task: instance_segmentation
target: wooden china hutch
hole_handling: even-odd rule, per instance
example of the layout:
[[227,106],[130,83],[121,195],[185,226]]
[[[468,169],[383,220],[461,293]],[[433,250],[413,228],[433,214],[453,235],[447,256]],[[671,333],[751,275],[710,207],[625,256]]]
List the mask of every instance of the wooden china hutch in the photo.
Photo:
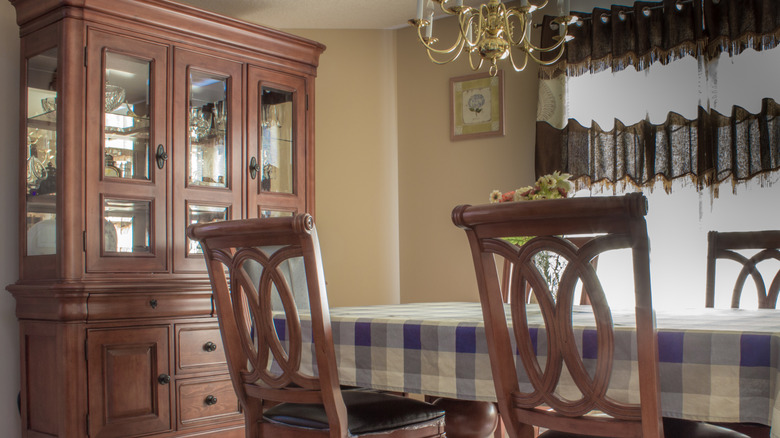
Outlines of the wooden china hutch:
[[242,418],[227,371],[207,275],[199,248],[184,235],[187,224],[238,218],[314,212],[314,79],[323,44],[165,0],[12,0],[21,36],[20,171],[19,217],[20,279],[7,289],[15,296],[20,327],[22,431],[24,437],[243,437]]

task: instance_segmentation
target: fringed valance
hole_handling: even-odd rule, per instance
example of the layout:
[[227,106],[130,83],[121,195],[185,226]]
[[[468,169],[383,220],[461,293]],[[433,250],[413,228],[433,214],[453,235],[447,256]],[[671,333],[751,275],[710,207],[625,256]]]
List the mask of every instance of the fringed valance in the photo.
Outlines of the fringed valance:
[[691,177],[699,187],[716,185],[728,178],[738,182],[780,168],[780,105],[772,99],[763,99],[761,113],[753,114],[735,105],[731,114],[725,115],[699,107],[699,117],[693,121],[671,112],[663,124],[654,124],[644,121],[626,127],[617,119],[612,130],[604,130],[594,122],[588,128],[570,118],[566,127],[558,129],[545,122],[537,122],[536,173],[540,175],[562,170],[588,182],[603,182],[614,183],[627,181],[639,186],[650,186],[659,178],[667,181],[686,176]]
[[[543,78],[550,78],[565,72],[569,76],[600,72],[610,68],[615,72],[630,66],[642,71],[654,62],[668,63],[685,56],[699,56],[704,53],[713,58],[724,52],[734,55],[740,53],[747,48],[762,50],[776,47],[780,38],[780,2],[776,0],[665,0],[661,2],[637,2],[630,6],[613,5],[610,9],[596,8],[589,13],[571,12],[579,18],[579,22],[570,27],[569,33],[575,38],[566,44],[566,52],[559,62],[539,69]],[[551,45],[558,31],[550,27],[552,17],[545,17],[542,28],[542,46]]]

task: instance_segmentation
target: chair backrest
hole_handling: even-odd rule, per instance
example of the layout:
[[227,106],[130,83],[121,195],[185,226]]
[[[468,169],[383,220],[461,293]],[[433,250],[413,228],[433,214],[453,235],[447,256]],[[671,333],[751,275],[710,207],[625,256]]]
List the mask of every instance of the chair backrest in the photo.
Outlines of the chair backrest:
[[[452,214],[454,223],[466,231],[473,256],[485,324],[486,339],[500,412],[512,437],[529,424],[570,433],[584,433],[601,436],[625,436],[662,437],[657,342],[651,296],[649,265],[649,246],[645,221],[646,199],[639,193],[623,196],[545,200],[456,207]],[[591,260],[603,251],[630,247],[632,256],[636,319],[637,355],[640,396],[640,404],[617,401],[606,394],[612,372],[615,337],[610,308]],[[578,278],[582,282],[591,301],[596,333],[595,366],[585,364],[578,347],[572,322],[575,290]],[[567,261],[554,298],[532,259],[541,250],[551,251],[564,257]],[[531,305],[526,303],[524,282],[529,282],[537,299],[546,334],[546,357],[542,365],[533,344],[539,332],[531,333],[528,316]],[[513,263],[509,305],[502,298],[495,254]],[[563,396],[556,390],[563,373],[564,364],[581,397]],[[502,238],[514,236],[537,236],[521,247],[510,244]],[[561,236],[596,235],[580,247]],[[528,380],[521,388],[517,370],[523,371]],[[607,415],[596,419],[587,415],[595,409]],[[507,324],[506,308],[511,310],[511,327]],[[516,341],[514,349],[510,329]],[[625,289],[632,289],[628,281]]]
[[[509,299],[509,289],[511,282],[513,267],[512,263],[508,260],[505,259],[503,263],[503,270],[501,280],[501,289],[503,298],[506,303]],[[580,237],[569,237],[568,240],[579,248],[592,239],[592,236],[584,236]],[[590,303],[586,289],[582,288],[580,299],[580,305],[589,305]],[[526,302],[531,302],[533,296],[530,283],[526,283],[526,292],[525,296]],[[595,270],[598,265],[598,254],[590,262]],[[548,264],[550,259],[548,258]]]
[[[319,245],[313,220],[309,214],[300,214],[293,217],[236,220],[190,226],[187,230],[188,237],[200,242],[207,265],[231,378],[245,412],[258,413],[253,421],[261,421],[263,402],[316,403],[324,405],[333,436],[347,436],[346,410],[340,389]],[[311,335],[316,348],[317,377],[302,367],[302,336],[309,336],[308,326],[301,324],[302,317],[311,321]],[[293,283],[308,290],[293,290]]]
[[[738,232],[725,232],[709,231],[708,236],[708,244],[706,278],[706,307],[714,307],[715,301],[716,259],[730,259],[742,265],[733,288],[731,304],[731,308],[739,308],[742,294],[748,275],[753,279],[756,287],[759,308],[775,308],[780,290],[780,268],[776,273],[767,291],[763,277],[756,266],[761,262],[768,260],[775,260],[780,261],[780,231],[774,230],[766,231]],[[754,255],[748,257],[735,251],[738,250],[756,250]]]

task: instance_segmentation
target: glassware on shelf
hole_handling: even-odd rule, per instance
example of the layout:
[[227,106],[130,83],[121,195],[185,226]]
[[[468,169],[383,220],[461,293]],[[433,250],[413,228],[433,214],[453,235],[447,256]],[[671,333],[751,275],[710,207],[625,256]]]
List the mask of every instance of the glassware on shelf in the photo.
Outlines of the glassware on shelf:
[[221,76],[195,70],[190,70],[190,84],[188,100],[189,105],[187,127],[189,133],[187,147],[188,160],[187,167],[188,185],[194,186],[222,188],[227,187],[228,137],[229,116],[228,111],[228,77]]
[[58,91],[57,69],[59,53],[56,47],[26,59],[25,75],[26,91],[27,113],[24,119],[26,134],[26,188],[25,192],[26,238],[26,256],[34,256],[56,254],[57,242],[56,232],[57,224],[57,140],[58,128],[57,115]]
[[[151,134],[150,113],[150,90],[151,64],[149,60],[112,52],[107,52],[105,59],[105,68],[104,75],[105,81],[103,137],[103,146],[102,157],[104,164],[103,175],[121,180],[149,180],[151,176],[150,138]],[[106,160],[105,156],[111,156],[112,160]]]
[[44,112],[48,113],[49,112],[56,111],[57,107],[57,102],[56,97],[48,97],[41,99],[41,106]]
[[125,100],[126,96],[126,91],[124,88],[114,85],[108,84],[108,82],[105,86],[105,97],[104,110],[106,113],[110,113],[120,107]]
[[260,124],[262,128],[261,157],[262,172],[260,189],[265,192],[286,193],[294,193],[294,159],[293,150],[294,146],[293,131],[293,93],[289,91],[262,87],[261,117]]
[[202,141],[204,139],[210,134],[212,123],[212,113],[208,111],[205,111],[203,107],[192,107],[190,110],[190,133],[191,141],[196,142]]

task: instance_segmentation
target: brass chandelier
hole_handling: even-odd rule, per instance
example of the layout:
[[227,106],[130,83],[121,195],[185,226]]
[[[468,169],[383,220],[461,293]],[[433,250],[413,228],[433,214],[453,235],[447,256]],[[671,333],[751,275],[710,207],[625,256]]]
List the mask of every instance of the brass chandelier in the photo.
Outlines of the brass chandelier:
[[[488,0],[488,4],[482,4],[478,7],[464,6],[462,0],[418,0],[417,18],[409,21],[417,30],[419,40],[425,47],[431,61],[437,64],[445,64],[455,60],[466,50],[472,70],[479,70],[485,61],[490,63],[489,72],[492,77],[498,72],[497,61],[508,58],[516,71],[524,71],[529,58],[538,64],[549,65],[559,60],[564,51],[564,43],[573,37],[567,35],[568,26],[577,21],[576,17],[570,15],[558,16],[552,20],[553,26],[558,26],[559,34],[554,37],[556,41],[551,46],[544,48],[534,45],[530,40],[533,12],[547,5],[547,0],[537,5],[529,4],[508,7],[500,0]],[[459,24],[457,39],[451,47],[444,49],[437,48],[438,39],[432,36],[434,2],[448,15],[457,16]],[[556,52],[555,56],[549,60],[541,60],[540,53]],[[515,60],[514,51],[518,51],[522,58],[518,64]],[[474,59],[475,51],[480,56],[477,64]],[[444,59],[437,59],[437,55],[443,55]]]

